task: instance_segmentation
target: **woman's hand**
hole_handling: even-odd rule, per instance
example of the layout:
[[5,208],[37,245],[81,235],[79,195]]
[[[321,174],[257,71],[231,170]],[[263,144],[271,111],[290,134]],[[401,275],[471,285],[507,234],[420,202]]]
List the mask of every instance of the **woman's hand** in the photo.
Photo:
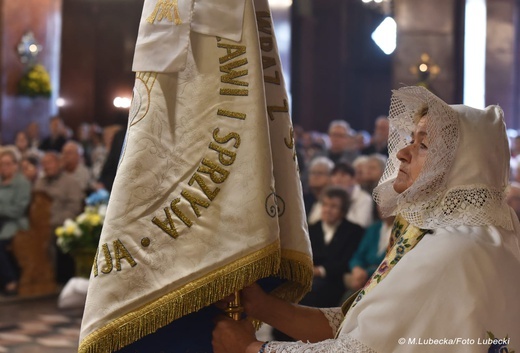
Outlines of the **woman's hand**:
[[262,342],[256,340],[255,330],[251,322],[247,320],[236,321],[222,315],[215,318],[215,327],[213,334],[212,344],[214,353],[235,353],[256,352],[260,349]]
[[[266,300],[269,295],[262,290],[262,288],[257,284],[255,283],[241,290],[241,304],[244,309],[245,314],[252,317],[256,319],[262,319],[262,312],[266,312],[265,311]],[[234,300],[234,294],[232,294],[215,303],[215,306],[222,310],[226,310],[228,303]]]

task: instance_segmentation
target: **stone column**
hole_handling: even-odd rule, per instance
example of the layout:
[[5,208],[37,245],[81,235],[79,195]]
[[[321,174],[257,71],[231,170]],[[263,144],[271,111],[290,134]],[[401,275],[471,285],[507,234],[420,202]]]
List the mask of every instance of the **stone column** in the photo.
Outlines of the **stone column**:
[[398,88],[404,85],[416,85],[419,81],[418,75],[411,72],[411,67],[420,64],[422,54],[428,54],[432,63],[438,65],[440,71],[438,75],[429,81],[428,88],[448,103],[461,102],[462,98],[461,84],[462,80],[462,54],[460,50],[462,42],[461,24],[463,13],[463,1],[453,0],[428,0],[424,1],[410,0],[394,0],[395,19],[397,23],[397,47],[394,53],[393,78],[393,88]]

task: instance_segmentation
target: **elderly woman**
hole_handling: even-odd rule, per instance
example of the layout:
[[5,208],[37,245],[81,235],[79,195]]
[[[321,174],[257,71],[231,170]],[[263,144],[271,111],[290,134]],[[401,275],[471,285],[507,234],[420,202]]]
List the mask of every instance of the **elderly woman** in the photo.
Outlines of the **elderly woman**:
[[17,231],[28,227],[27,209],[30,202],[31,188],[30,184],[23,175],[19,173],[18,158],[14,151],[9,149],[0,150],[0,281],[2,282],[4,294],[15,294],[17,290],[17,277],[15,269],[7,253],[7,248]]
[[236,322],[226,318],[218,319],[213,336],[215,352],[495,352],[520,351],[520,286],[518,278],[520,272],[519,225],[516,217],[505,201],[509,170],[509,153],[502,111],[497,105],[480,110],[461,105],[450,106],[422,87],[406,87],[394,92],[390,109],[390,157],[384,174],[373,195],[385,215],[396,214],[390,247],[383,261],[363,288],[340,308],[318,309],[290,304],[265,293],[256,284],[243,290],[244,311],[250,316],[265,322],[302,341],[291,343],[256,341],[251,323],[246,320]]

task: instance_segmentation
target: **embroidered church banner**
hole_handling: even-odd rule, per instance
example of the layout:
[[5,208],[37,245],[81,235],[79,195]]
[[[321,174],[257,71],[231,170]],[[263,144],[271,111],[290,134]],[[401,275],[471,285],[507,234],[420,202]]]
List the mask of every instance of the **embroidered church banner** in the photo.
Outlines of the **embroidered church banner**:
[[[145,0],[134,62],[136,77],[126,139],[110,200],[99,246],[92,270],[80,338],[80,352],[115,352],[154,335],[169,327],[171,332],[186,329],[188,319],[208,309],[211,304],[262,278],[278,278],[273,293],[288,300],[297,301],[309,290],[312,277],[312,264],[287,97],[271,18],[267,0],[215,1]],[[193,341],[167,351],[209,351],[208,346],[195,348]],[[168,334],[170,347],[177,345]],[[229,28],[222,28],[226,21],[232,24]],[[208,328],[207,323],[192,327]]]

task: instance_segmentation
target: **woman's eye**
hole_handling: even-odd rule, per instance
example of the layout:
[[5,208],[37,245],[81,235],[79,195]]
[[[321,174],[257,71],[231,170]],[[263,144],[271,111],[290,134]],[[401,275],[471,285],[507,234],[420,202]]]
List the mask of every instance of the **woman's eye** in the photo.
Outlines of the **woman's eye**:
[[422,149],[428,149],[428,147],[423,143],[421,143],[420,146]]

